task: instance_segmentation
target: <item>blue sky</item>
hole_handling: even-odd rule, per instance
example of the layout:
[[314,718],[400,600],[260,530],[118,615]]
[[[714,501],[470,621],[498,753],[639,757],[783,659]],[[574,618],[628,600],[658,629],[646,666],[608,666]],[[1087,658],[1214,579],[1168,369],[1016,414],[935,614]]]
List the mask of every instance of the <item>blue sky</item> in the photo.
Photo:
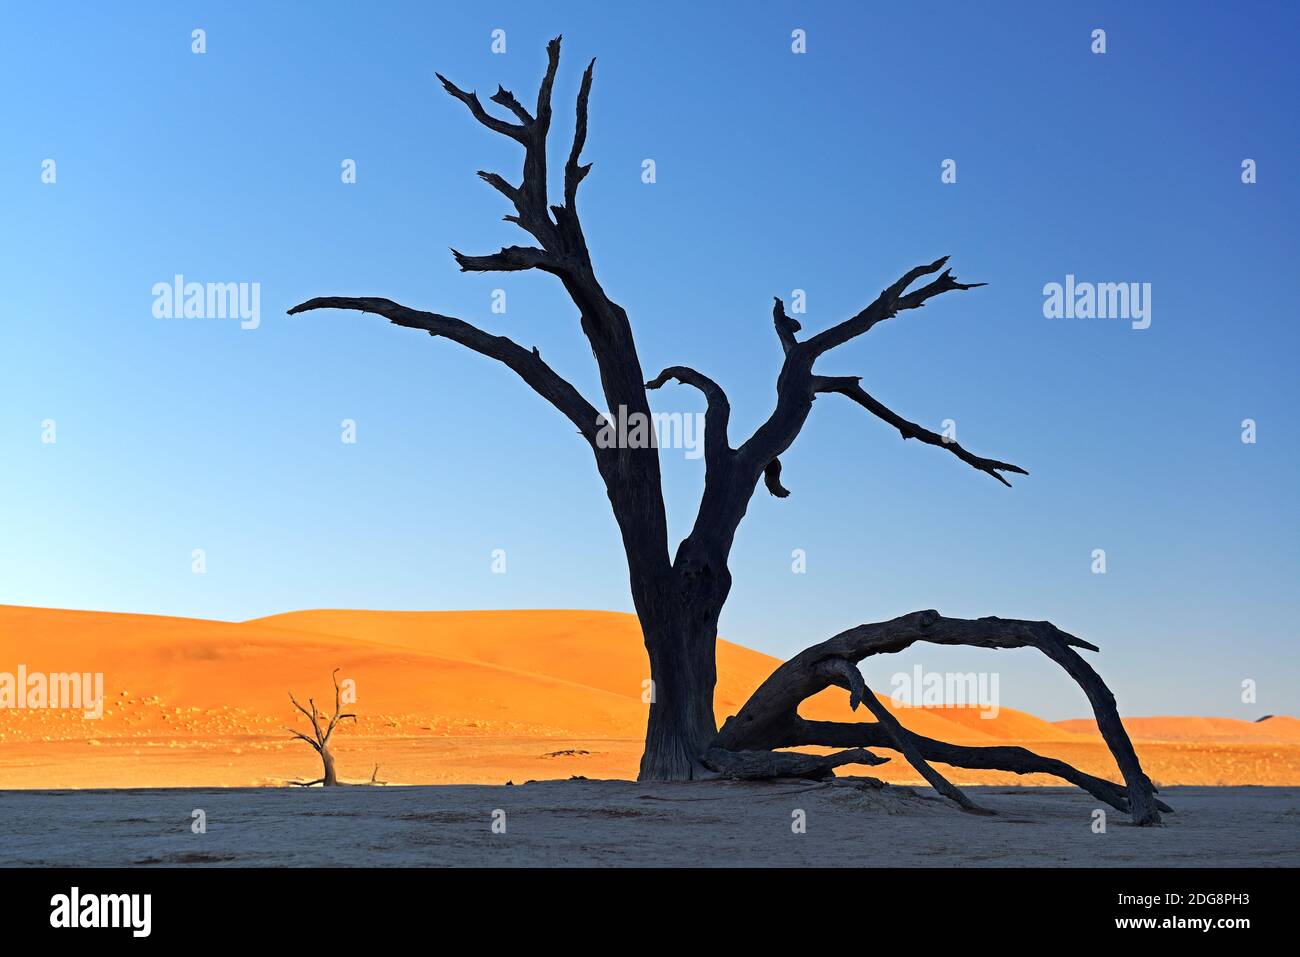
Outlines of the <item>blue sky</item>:
[[[990,283],[895,318],[821,362],[824,373],[857,374],[886,405],[935,430],[950,417],[967,448],[1029,468],[1010,490],[938,450],[909,442],[839,397],[824,397],[784,464],[789,500],[757,495],[737,540],[722,635],[783,657],[850,625],[933,606],[948,615],[1047,618],[1103,647],[1095,662],[1128,714],[1300,713],[1296,403],[1295,232],[1296,70],[1285,41],[1300,25],[1293,5],[938,5],[910,11],[877,4],[282,4],[7,6],[0,31],[0,222],[0,602],[239,619],[308,606],[431,609],[573,607],[630,610],[623,554],[589,454],[569,424],[501,367],[453,345],[350,313],[284,317],[286,307],[318,294],[378,295],[465,318],[533,346],[592,398],[599,394],[589,351],[557,282],[541,274],[460,275],[447,248],[483,253],[523,239],[476,168],[518,177],[519,148],[479,127],[436,83],[434,70],[488,96],[500,82],[531,102],[551,35],[565,34],[551,153],[566,154],[581,66],[598,56],[581,209],[600,279],[631,315],[647,373],[679,362],[704,370],[729,390],[735,445],[769,413],[781,354],[770,324],[771,297],[806,289],[809,331],[850,316],[910,266],[950,253],[958,278]],[[999,669],[1003,704],[1062,719],[1088,711],[1077,690],[1034,654],[929,650],[867,669],[875,684],[916,663],[935,670]],[[180,273],[190,280],[261,283],[261,327],[246,331],[226,319],[155,319],[151,287]],[[1152,283],[1152,324],[1044,318],[1042,286],[1065,279]],[[703,465],[665,449],[666,494],[675,538],[690,526]],[[671,385],[652,397],[660,411],[699,411],[694,391]],[[1090,53],[1092,29],[1107,30],[1107,53]],[[1241,183],[1242,159],[1258,162],[1258,183]],[[491,574],[494,548],[507,550],[507,574]],[[1241,703],[1242,680],[1258,682],[1258,703]],[[342,160],[357,161],[357,183],[340,183]],[[192,29],[206,29],[207,53],[191,53]],[[1241,442],[1242,419],[1257,420],[1258,442]],[[206,550],[207,574],[191,573],[192,549]],[[807,552],[807,574],[791,573],[791,550]],[[790,52],[793,29],[807,30],[807,53]],[[357,421],[357,444],[339,441],[345,418]],[[507,290],[507,314],[490,312],[495,288]],[[957,183],[940,183],[943,160],[957,161]],[[1107,574],[1091,573],[1095,548],[1106,549]],[[57,161],[57,182],[41,183],[43,160]],[[640,181],[645,158],[656,160],[657,183]],[[506,30],[506,54],[489,49],[496,28]],[[41,442],[44,420],[56,421],[57,443]]]

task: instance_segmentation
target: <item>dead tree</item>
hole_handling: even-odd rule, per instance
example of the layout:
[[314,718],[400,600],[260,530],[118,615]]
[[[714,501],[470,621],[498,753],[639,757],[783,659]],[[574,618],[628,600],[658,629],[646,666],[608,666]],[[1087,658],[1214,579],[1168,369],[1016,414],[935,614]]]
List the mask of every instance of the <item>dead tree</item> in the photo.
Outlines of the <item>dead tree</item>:
[[295,782],[302,786],[310,786],[318,784],[325,786],[339,786],[333,755],[329,749],[329,741],[339,721],[346,719],[356,720],[355,714],[341,712],[341,693],[337,678],[337,667],[332,674],[336,694],[334,714],[327,719],[327,723],[322,728],[322,720],[326,720],[324,715],[319,713],[313,699],[309,698],[310,711],[303,707],[290,692],[289,696],[293,704],[311,722],[314,738],[291,728],[286,728],[294,737],[307,743],[316,751],[322,760],[323,768],[323,778],[308,782]]
[[[454,317],[411,308],[381,297],[322,297],[290,308],[290,315],[326,308],[375,313],[395,324],[452,341],[508,367],[570,422],[591,452],[618,524],[628,564],[631,590],[649,659],[653,693],[639,778],[643,780],[687,780],[707,773],[704,754],[732,739],[719,739],[713,709],[717,623],[732,582],[727,562],[736,532],[761,479],[771,495],[786,498],[781,459],[799,434],[818,397],[831,394],[846,397],[908,438],[939,448],[1008,486],[1005,473],[1028,474],[1018,466],[976,455],[892,411],[862,388],[860,377],[818,375],[813,366],[822,357],[896,315],[918,309],[943,294],[984,285],[959,282],[946,267],[947,256],[909,270],[858,313],[801,340],[801,326],[776,298],[772,314],[784,361],[776,382],[776,401],[770,416],[736,448],[728,438],[729,401],[723,389],[706,375],[686,366],[670,366],[647,382],[626,311],[608,296],[596,277],[578,211],[578,188],[593,167],[580,161],[586,137],[594,61],[585,69],[577,96],[575,134],[563,168],[562,201],[552,204],[548,198],[547,138],[552,118],[551,93],[561,53],[559,37],[548,44],[548,64],[532,111],[501,87],[489,99],[513,116],[506,120],[488,112],[478,97],[438,75],[444,87],[482,126],[519,144],[524,151],[522,180],[517,184],[492,171],[477,175],[511,202],[514,212],[503,217],[532,236],[532,244],[508,246],[485,256],[451,251],[463,272],[539,270],[557,277],[576,307],[598,369],[605,408],[616,414],[651,422],[647,392],[673,380],[701,391],[705,400],[705,484],[694,526],[671,555],[656,444],[602,442],[606,416],[532,349]],[[872,744],[916,751],[916,740],[885,723]]]

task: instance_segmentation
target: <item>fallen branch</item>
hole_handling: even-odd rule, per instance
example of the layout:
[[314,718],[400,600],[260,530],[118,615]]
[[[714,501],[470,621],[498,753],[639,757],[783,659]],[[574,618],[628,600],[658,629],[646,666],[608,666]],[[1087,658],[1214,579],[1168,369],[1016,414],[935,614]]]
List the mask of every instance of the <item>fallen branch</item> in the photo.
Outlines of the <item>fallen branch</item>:
[[[850,748],[885,747],[900,752],[937,790],[968,811],[976,809],[969,799],[927,764],[932,761],[963,768],[1051,774],[1073,783],[1132,817],[1137,825],[1157,825],[1168,806],[1154,797],[1156,790],[1142,768],[1117,712],[1113,694],[1074,648],[1099,649],[1049,623],[987,617],[975,620],[946,618],[928,609],[887,621],[858,626],[801,652],[774,671],[736,714],[725,722],[712,748],[732,752],[819,745]],[[991,648],[1035,647],[1062,666],[1088,695],[1100,730],[1124,777],[1125,787],[1082,773],[1068,764],[1016,747],[963,747],[915,735],[903,727],[866,686],[856,664],[870,655],[902,651],[917,641]],[[874,723],[808,721],[796,713],[800,702],[831,685],[849,689],[851,705],[866,703],[877,719]]]
[[848,764],[880,765],[889,760],[858,747],[824,756],[785,751],[745,750],[735,751],[712,747],[702,758],[703,765],[724,777],[742,780],[760,780],[778,778],[793,778],[820,780],[833,776],[834,768]]

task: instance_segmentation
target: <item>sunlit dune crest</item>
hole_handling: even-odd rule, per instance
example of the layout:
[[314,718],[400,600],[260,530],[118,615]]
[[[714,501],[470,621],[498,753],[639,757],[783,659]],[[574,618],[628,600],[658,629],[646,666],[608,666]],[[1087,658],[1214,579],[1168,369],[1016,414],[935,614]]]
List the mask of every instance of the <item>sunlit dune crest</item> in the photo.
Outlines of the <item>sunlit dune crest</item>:
[[[1201,717],[1151,717],[1125,718],[1124,723],[1134,741],[1266,743],[1300,744],[1300,720],[1289,716],[1277,715],[1253,722],[1229,718]],[[1097,734],[1095,722],[1089,719],[1074,719],[1055,723],[1060,727],[1072,732]]]

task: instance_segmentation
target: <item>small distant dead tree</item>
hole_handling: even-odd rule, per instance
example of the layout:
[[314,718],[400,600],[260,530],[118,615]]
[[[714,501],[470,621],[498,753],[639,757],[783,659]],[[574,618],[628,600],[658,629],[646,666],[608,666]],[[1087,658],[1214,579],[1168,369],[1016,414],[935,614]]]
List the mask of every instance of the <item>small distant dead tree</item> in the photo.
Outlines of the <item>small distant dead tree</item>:
[[323,764],[323,778],[307,782],[293,782],[299,786],[312,786],[318,784],[325,786],[335,786],[339,785],[333,756],[329,749],[329,741],[339,721],[346,719],[356,720],[355,714],[341,712],[341,692],[337,677],[337,667],[332,674],[335,690],[335,706],[334,713],[322,727],[325,716],[319,713],[313,699],[309,698],[310,711],[302,706],[290,691],[289,696],[294,706],[311,721],[314,738],[292,728],[286,728],[294,737],[308,743],[319,755]]
[[[864,389],[861,377],[815,372],[818,361],[900,314],[913,314],[929,303],[985,284],[959,282],[947,266],[948,256],[908,269],[858,312],[809,335],[775,298],[771,318],[784,357],[775,385],[775,405],[765,421],[736,447],[729,438],[730,401],[719,383],[689,366],[672,365],[647,380],[627,312],[609,296],[597,278],[578,208],[578,191],[593,166],[582,162],[595,60],[588,65],[578,87],[573,140],[562,168],[562,194],[554,204],[549,190],[547,145],[561,44],[558,36],[547,46],[547,65],[532,111],[501,86],[488,99],[514,119],[490,114],[477,95],[438,75],[444,88],[479,124],[523,148],[522,178],[517,183],[489,170],[477,174],[514,207],[504,219],[533,237],[530,246],[510,245],[483,256],[451,251],[462,272],[540,271],[557,278],[574,304],[597,367],[605,408],[629,421],[652,422],[648,393],[674,381],[699,391],[705,399],[704,488],[692,530],[670,553],[657,442],[607,442],[611,420],[533,349],[452,316],[416,309],[382,297],[318,296],[289,309],[290,316],[327,309],[376,314],[399,326],[452,342],[507,367],[567,419],[593,456],[622,538],[633,599],[648,653],[652,691],[639,780],[676,781],[726,774],[734,777],[827,776],[837,765],[882,763],[868,748],[896,750],[943,794],[968,811],[979,809],[929,764],[1056,775],[1130,814],[1138,825],[1159,824],[1161,809],[1116,711],[1113,694],[1074,648],[1098,649],[1044,622],[948,619],[926,610],[887,622],[862,625],[804,651],[779,668],[719,732],[714,715],[717,625],[732,584],[728,561],[738,529],[760,484],[778,499],[791,495],[782,480],[783,462],[820,397],[840,396],[886,424],[902,437],[940,450],[1008,487],[1007,474],[1028,475],[1019,465],[981,456],[897,413]],[[902,727],[865,684],[856,664],[867,655],[898,650],[918,640],[993,648],[1036,647],[1063,667],[1084,690],[1125,781],[1123,786],[1085,775],[1067,764],[1016,748],[963,748],[920,737]],[[797,715],[797,703],[832,683],[849,689],[853,707],[865,702],[875,722],[808,722]],[[823,757],[780,750],[817,744],[844,747],[837,755]]]

